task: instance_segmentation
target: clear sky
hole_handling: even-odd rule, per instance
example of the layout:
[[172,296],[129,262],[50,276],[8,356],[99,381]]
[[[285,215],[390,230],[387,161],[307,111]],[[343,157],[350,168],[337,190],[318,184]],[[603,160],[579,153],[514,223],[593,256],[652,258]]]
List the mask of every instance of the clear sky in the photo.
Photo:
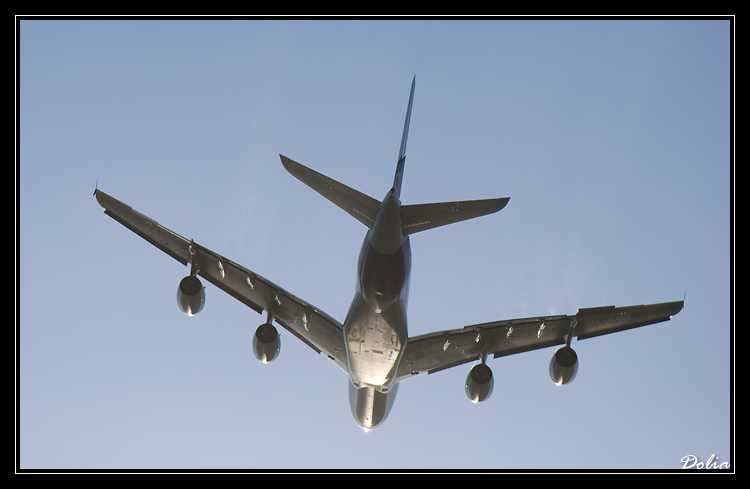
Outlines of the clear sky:
[[[685,455],[729,461],[732,451],[731,270],[730,22],[719,20],[350,21],[26,20],[20,22],[20,162],[16,175],[19,209],[18,287],[20,468],[66,469],[236,468],[268,469],[680,469]],[[264,366],[251,354],[251,336],[264,318],[208,283],[206,308],[192,319],[179,312],[174,295],[186,268],[104,214],[92,194],[95,185],[167,227],[255,271],[342,321],[354,294],[356,260],[366,228],[287,173],[279,161],[279,152],[380,200],[392,183],[412,76],[417,76],[401,201],[405,204],[511,196],[500,213],[414,235],[409,319],[410,335],[502,319],[576,312],[579,307],[645,304],[686,299],[686,308],[669,322],[573,343],[581,365],[573,384],[557,388],[546,374],[553,348],[490,360],[496,385],[491,400],[474,406],[466,397],[463,384],[470,365],[404,381],[387,422],[365,434],[350,414],[345,373],[282,329],[282,352],[276,361]]]

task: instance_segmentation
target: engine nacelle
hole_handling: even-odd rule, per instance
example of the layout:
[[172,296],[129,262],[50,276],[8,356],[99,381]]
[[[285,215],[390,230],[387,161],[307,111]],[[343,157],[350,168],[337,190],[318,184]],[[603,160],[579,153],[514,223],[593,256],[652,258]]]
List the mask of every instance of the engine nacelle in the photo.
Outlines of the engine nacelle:
[[264,323],[258,327],[253,337],[253,351],[257,359],[264,363],[267,363],[275,359],[279,355],[280,349],[280,338],[277,330],[272,324]]
[[549,371],[550,377],[555,384],[560,385],[567,384],[573,381],[576,375],[578,368],[577,355],[573,349],[568,346],[564,346],[556,351],[551,360],[549,367]]
[[481,402],[489,398],[492,392],[494,385],[494,378],[491,370],[486,364],[482,363],[474,366],[469,373],[466,379],[465,386],[466,393],[470,400],[475,403]]
[[201,311],[205,304],[205,290],[199,279],[194,276],[190,275],[183,278],[180,282],[177,292],[177,299],[178,305],[183,312],[190,316],[194,315]]

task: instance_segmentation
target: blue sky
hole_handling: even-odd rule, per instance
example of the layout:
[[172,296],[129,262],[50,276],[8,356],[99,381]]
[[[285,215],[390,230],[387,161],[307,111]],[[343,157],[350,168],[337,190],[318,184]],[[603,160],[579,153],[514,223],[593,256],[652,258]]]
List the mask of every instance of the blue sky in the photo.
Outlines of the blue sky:
[[[20,468],[69,469],[234,468],[263,469],[679,469],[686,455],[729,461],[731,454],[731,298],[730,23],[726,20],[245,21],[24,20],[20,22],[20,164],[17,168],[20,374]],[[280,359],[262,366],[251,353],[251,336],[264,318],[208,284],[206,309],[191,319],[178,310],[174,293],[187,269],[105,215],[91,194],[95,185],[167,227],[259,273],[342,321],[354,293],[355,265],[365,228],[284,171],[279,152],[380,200],[391,186],[412,76],[417,75],[402,195],[403,204],[511,196],[501,213],[413,235],[409,328],[412,335],[506,318],[575,313],[579,307],[679,301],[687,291],[686,308],[670,322],[574,343],[581,364],[574,384],[555,387],[546,373],[553,348],[489,361],[495,376],[494,396],[484,404],[472,405],[462,390],[469,365],[404,381],[387,422],[365,434],[351,417],[345,373],[284,331]]]

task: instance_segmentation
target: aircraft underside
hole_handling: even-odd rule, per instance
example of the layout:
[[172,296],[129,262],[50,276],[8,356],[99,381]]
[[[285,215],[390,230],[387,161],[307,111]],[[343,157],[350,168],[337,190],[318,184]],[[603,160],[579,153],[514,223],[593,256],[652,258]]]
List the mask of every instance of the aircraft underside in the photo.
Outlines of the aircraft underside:
[[471,402],[481,402],[490,398],[495,380],[486,360],[563,344],[553,355],[549,365],[549,376],[556,385],[572,382],[578,368],[578,357],[570,345],[574,337],[580,340],[668,320],[682,309],[684,301],[623,307],[606,306],[580,309],[573,315],[555,315],[495,321],[409,337],[406,317],[411,261],[409,235],[433,228],[497,212],[506,206],[509,198],[408,205],[402,206],[399,199],[404,169],[406,144],[416,79],[412,83],[393,185],[381,202],[281,155],[281,162],[290,173],[366,226],[368,230],[359,255],[355,296],[343,323],[260,275],[168,229],[116,199],[96,189],[94,194],[105,213],[178,261],[190,267],[189,275],[180,281],[176,299],[181,310],[191,316],[200,312],[205,304],[205,288],[198,277],[203,278],[257,312],[266,314],[266,321],[257,328],[252,340],[254,355],[265,364],[279,356],[281,343],[275,322],[318,353],[322,353],[350,376],[349,397],[353,414],[360,427],[371,430],[382,424],[392,408],[400,381],[425,373],[429,374],[471,362],[475,363],[466,377],[465,391]]

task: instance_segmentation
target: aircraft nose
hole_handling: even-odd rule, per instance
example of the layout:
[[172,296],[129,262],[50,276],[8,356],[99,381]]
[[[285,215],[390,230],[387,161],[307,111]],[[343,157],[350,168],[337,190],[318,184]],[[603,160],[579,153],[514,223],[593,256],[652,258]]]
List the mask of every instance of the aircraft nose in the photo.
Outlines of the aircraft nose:
[[363,387],[358,389],[349,382],[349,396],[352,413],[358,425],[366,430],[371,430],[376,428],[384,422],[389,413],[395,399],[398,388],[398,383],[386,393],[382,393],[370,386]]

